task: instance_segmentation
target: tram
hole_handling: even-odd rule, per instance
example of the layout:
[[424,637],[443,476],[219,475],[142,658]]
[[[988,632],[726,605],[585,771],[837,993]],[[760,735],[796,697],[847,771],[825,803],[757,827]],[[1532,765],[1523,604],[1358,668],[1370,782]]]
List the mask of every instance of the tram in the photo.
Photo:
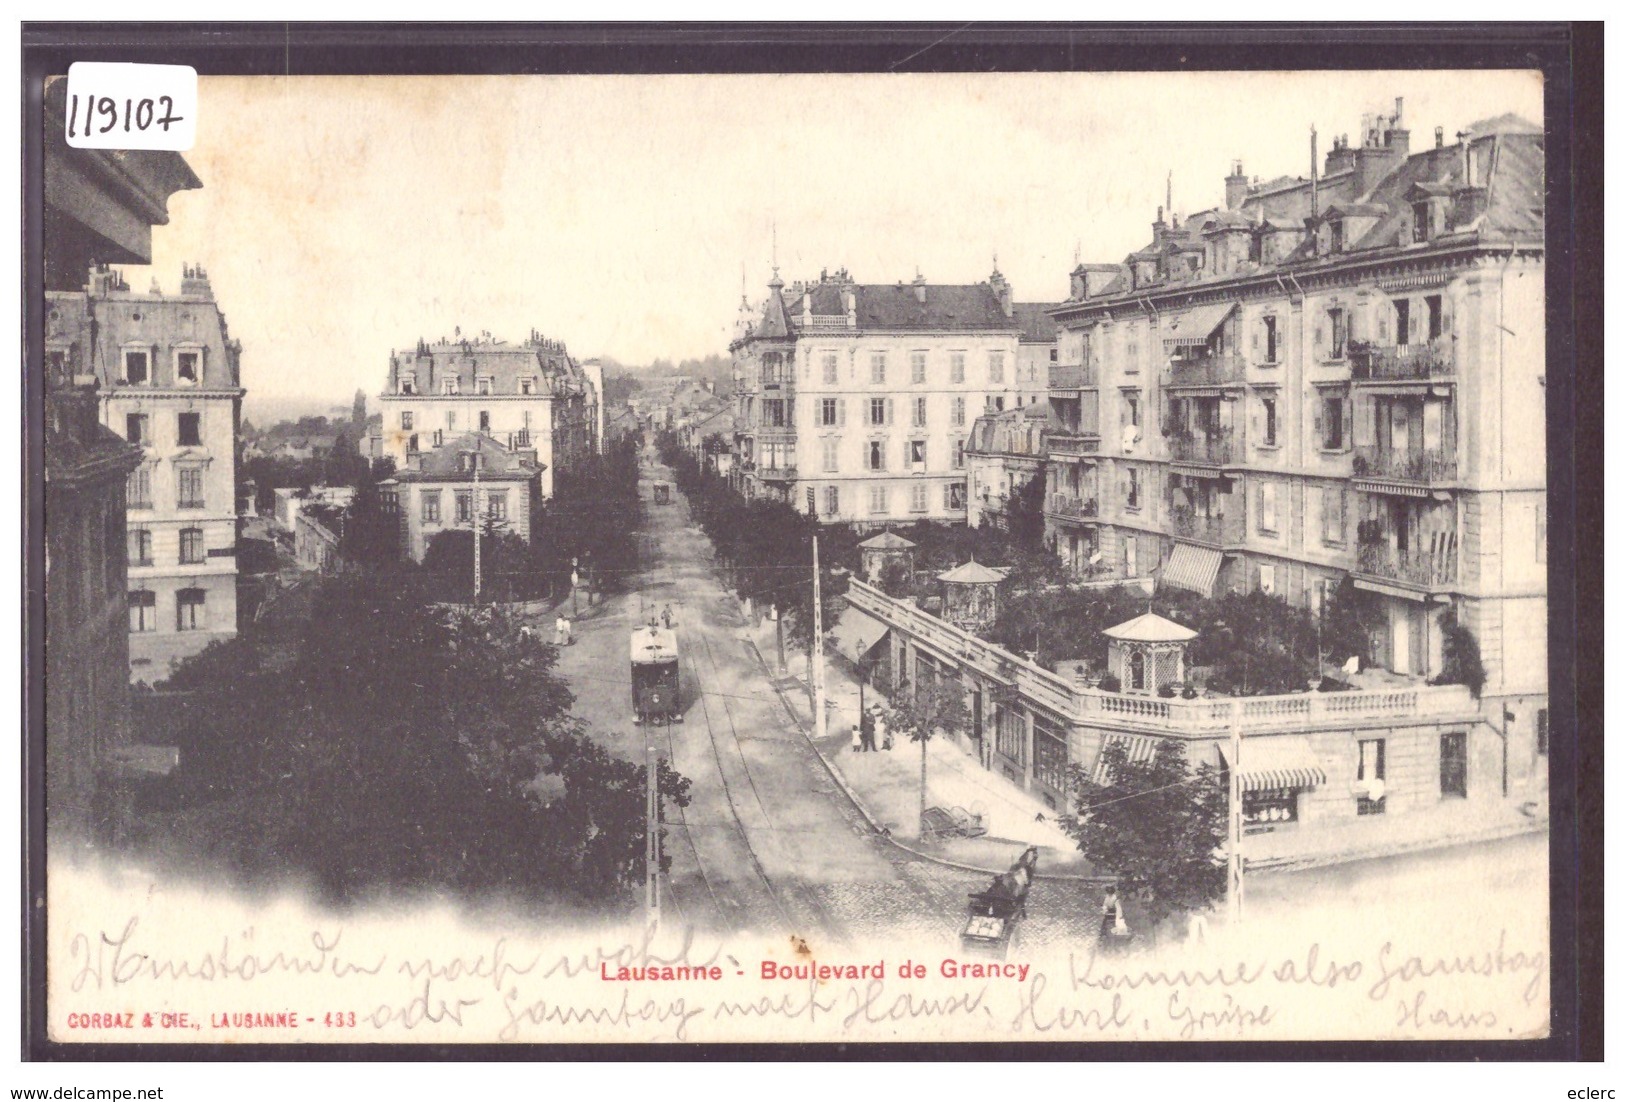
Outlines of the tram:
[[634,630],[630,637],[630,659],[634,724],[641,725],[651,722],[683,723],[683,713],[680,698],[679,655],[676,633],[671,629],[653,624]]

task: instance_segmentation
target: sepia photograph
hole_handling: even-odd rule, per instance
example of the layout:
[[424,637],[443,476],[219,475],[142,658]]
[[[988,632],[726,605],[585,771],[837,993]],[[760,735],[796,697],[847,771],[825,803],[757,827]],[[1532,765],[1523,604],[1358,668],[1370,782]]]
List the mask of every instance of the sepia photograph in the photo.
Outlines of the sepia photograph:
[[1551,884],[1574,855],[1553,843],[1553,799],[1573,801],[1574,705],[1554,702],[1548,580],[1573,570],[1548,537],[1550,379],[1572,389],[1573,337],[1549,331],[1547,247],[1549,80],[1539,68],[437,74],[209,72],[196,72],[189,147],[85,145],[148,129],[138,109],[63,68],[42,81],[40,285],[27,364],[41,411],[37,731],[29,771],[41,1039],[57,1051],[116,1045],[676,1045],[1119,1042],[1541,1042],[1553,1037],[1553,985],[1574,947],[1554,944]]

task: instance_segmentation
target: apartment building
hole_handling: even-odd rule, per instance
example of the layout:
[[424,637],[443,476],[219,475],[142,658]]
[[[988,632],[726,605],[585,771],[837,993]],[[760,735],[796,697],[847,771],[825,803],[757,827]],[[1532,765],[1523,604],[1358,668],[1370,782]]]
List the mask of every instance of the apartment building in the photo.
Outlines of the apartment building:
[[422,563],[434,538],[444,531],[496,530],[530,541],[533,534],[533,520],[539,516],[541,479],[545,473],[533,449],[512,449],[485,433],[465,432],[428,450],[412,452],[407,467],[379,484],[384,507],[398,519],[402,556]]
[[566,469],[601,446],[602,367],[595,361],[579,364],[570,357],[565,345],[533,331],[522,345],[495,340],[488,333],[465,339],[459,331],[451,341],[418,342],[414,349],[391,353],[386,386],[378,398],[383,419],[377,454],[393,459],[398,470],[408,469],[413,455],[427,453],[468,432],[480,433],[513,452],[533,452],[543,468],[542,493],[552,496],[554,471]]
[[760,309],[743,302],[732,351],[736,394],[736,483],[748,496],[777,496],[827,521],[873,526],[903,520],[965,521],[968,509],[966,448],[972,424],[980,414],[1027,404],[1038,397],[1036,364],[1048,364],[1053,340],[1043,305],[1016,303],[1009,282],[996,269],[986,282],[972,285],[931,284],[918,275],[911,283],[859,285],[844,270],[786,288],[776,271]]
[[1060,330],[1049,395],[1062,426],[1049,437],[1047,528],[1059,554],[1080,571],[1098,569],[1208,593],[1263,590],[1317,611],[1348,575],[1381,621],[1372,641],[1378,664],[1399,674],[1433,678],[1443,665],[1441,620],[1449,611],[1476,634],[1488,676],[1483,697],[1498,729],[1543,753],[1546,735],[1545,366],[1542,132],[1511,115],[1475,123],[1448,143],[1441,127],[1428,148],[1413,153],[1399,100],[1390,114],[1368,114],[1357,138],[1337,137],[1309,179],[1249,180],[1238,161],[1225,181],[1225,204],[1180,219],[1159,208],[1150,243],[1118,264],[1081,264],[1072,274],[1070,299],[1053,313]]
[[[1020,408],[982,415],[973,425],[966,451],[969,476],[968,525],[977,528],[986,523],[1002,529],[1007,526],[1012,499],[1035,479],[1043,480],[1046,475],[1048,434],[1055,422],[1051,407],[1047,401],[1027,404]],[[1040,365],[1044,379],[1048,377],[1048,362]]]
[[244,389],[240,386],[240,344],[232,339],[202,266],[186,266],[178,293],[165,294],[155,279],[147,293],[134,292],[119,272],[103,266],[92,271],[84,290],[49,292],[46,355],[54,363],[78,362],[98,379],[101,423],[141,451],[139,461],[127,478],[125,532],[128,572],[129,678],[153,683],[167,678],[174,663],[198,653],[212,641],[232,637],[237,629],[237,524],[235,475],[237,432]]

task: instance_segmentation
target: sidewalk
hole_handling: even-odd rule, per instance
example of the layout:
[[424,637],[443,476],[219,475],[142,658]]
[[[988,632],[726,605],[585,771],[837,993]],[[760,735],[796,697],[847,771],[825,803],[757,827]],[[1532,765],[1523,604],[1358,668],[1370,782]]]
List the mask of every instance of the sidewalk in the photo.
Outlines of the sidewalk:
[[[891,751],[853,752],[851,730],[859,715],[859,688],[851,670],[842,659],[826,656],[827,735],[813,744],[868,818],[897,842],[928,857],[988,872],[1005,871],[1028,846],[1038,845],[1040,876],[1092,876],[1094,872],[1078,852],[1075,843],[1055,822],[1056,813],[1002,777],[983,768],[949,739],[938,737],[927,744],[927,806],[958,807],[982,816],[989,833],[984,837],[920,841],[919,834],[920,751],[917,743],[897,741]],[[778,677],[776,626],[765,617],[759,627],[745,627],[745,636],[755,645],[776,684],[807,731],[814,730],[807,688],[807,655],[787,648],[787,675]],[[872,688],[864,690],[867,704],[885,699]]]

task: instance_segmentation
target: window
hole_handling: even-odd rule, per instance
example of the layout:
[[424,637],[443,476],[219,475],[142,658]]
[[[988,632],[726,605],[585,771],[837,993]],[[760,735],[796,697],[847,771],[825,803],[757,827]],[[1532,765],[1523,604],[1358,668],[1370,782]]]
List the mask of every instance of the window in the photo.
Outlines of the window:
[[1413,219],[1412,234],[1413,242],[1424,242],[1428,240],[1430,227],[1430,204],[1424,200],[1412,204],[1412,215]]
[[827,438],[821,441],[822,457],[822,465],[824,473],[837,473],[838,466],[839,438]]
[[946,507],[951,510],[964,510],[966,506],[966,482],[953,482],[946,485],[945,493]]
[[1347,430],[1345,408],[1346,398],[1340,393],[1325,393],[1321,396],[1316,428],[1320,446],[1325,451],[1342,451],[1346,446],[1346,434]]
[[442,379],[442,395],[456,395],[460,394],[460,376],[456,375],[452,375]]
[[1424,299],[1428,315],[1428,341],[1435,341],[1442,335],[1444,326],[1443,321],[1442,296],[1432,295]]
[[534,377],[522,377],[519,382],[521,395],[528,396],[534,394],[535,381]]
[[950,382],[954,384],[962,384],[965,380],[966,353],[959,351],[950,353]]
[[1035,780],[1058,792],[1068,792],[1067,770],[1068,758],[1066,738],[1062,730],[1051,722],[1042,719],[1034,712],[1033,719],[1033,769]]
[[482,396],[488,396],[492,394],[493,382],[491,376],[481,376],[476,378],[476,394]]
[[1334,219],[1328,223],[1330,242],[1330,251],[1335,253],[1344,251],[1344,225],[1342,219]]
[[1545,563],[1547,546],[1546,523],[1546,507],[1541,504],[1537,504],[1534,511],[1535,515],[1535,535],[1534,556],[1536,563]]
[[1126,498],[1126,507],[1130,509],[1139,509],[1141,505],[1141,471],[1137,468],[1131,467],[1126,470],[1127,478],[1125,494]]
[[199,468],[183,468],[178,471],[178,508],[204,508],[203,471]]
[[441,490],[423,490],[420,495],[421,515],[422,522],[426,524],[441,524]]
[[1124,560],[1125,576],[1131,578],[1139,576],[1138,549],[1137,537],[1128,534],[1124,539]]
[[1345,518],[1346,490],[1341,487],[1323,487],[1321,491],[1321,534],[1322,542],[1340,544],[1345,541]]
[[489,433],[491,429],[490,411],[482,410],[478,412],[478,431],[482,433]]
[[867,469],[873,471],[880,471],[885,470],[885,441],[872,440],[868,442]]
[[200,354],[196,351],[178,351],[176,357],[176,374],[177,382],[184,384],[194,384],[198,382]]
[[908,461],[911,470],[922,471],[926,468],[926,440],[910,440],[908,444]]
[[473,492],[469,490],[459,490],[454,492],[455,523],[464,524],[471,522],[473,514]]
[[140,385],[150,382],[150,376],[149,353],[144,350],[125,350],[123,355],[124,373],[124,381],[129,384]]
[[1263,427],[1263,437],[1261,441],[1261,446],[1268,447],[1274,447],[1278,446],[1277,433],[1277,399],[1273,397],[1261,397],[1260,401],[1262,409]]
[[1344,358],[1347,335],[1347,317],[1345,309],[1334,307],[1327,310],[1331,341],[1330,358],[1334,360],[1340,360]]
[[1395,344],[1402,346],[1409,345],[1411,334],[1410,301],[1406,299],[1396,299],[1393,303],[1395,322]]
[[151,443],[149,432],[149,420],[147,415],[134,413],[126,415],[126,440],[133,444],[147,445]]
[[1465,799],[1467,795],[1467,749],[1465,732],[1448,732],[1440,734],[1439,749],[1440,777],[1440,796]]
[[1360,815],[1382,814],[1385,809],[1385,795],[1378,795],[1374,800],[1370,795],[1371,790],[1382,794],[1383,786],[1379,783],[1385,779],[1385,739],[1366,739],[1358,741],[1357,783],[1368,786],[1368,793],[1358,798],[1357,810]]
[[993,351],[989,353],[988,370],[988,378],[991,383],[1003,383],[1005,362],[1003,351]]
[[182,446],[201,446],[201,414],[194,412],[178,414],[177,421],[178,444]]
[[144,528],[130,528],[126,534],[128,564],[134,566],[147,566],[152,564],[152,533]]
[[916,385],[926,383],[926,372],[927,354],[923,351],[915,351],[910,354],[911,382]]
[[925,512],[928,508],[928,495],[929,487],[924,481],[911,485],[911,512]]
[[871,514],[886,514],[888,506],[888,489],[884,486],[871,486],[869,492],[869,510]]
[[1329,578],[1323,577],[1315,580],[1310,584],[1309,593],[1310,612],[1317,617],[1324,616],[1329,606],[1336,588],[1335,583]]
[[1258,487],[1258,529],[1260,533],[1274,535],[1277,531],[1276,503],[1277,495],[1277,485],[1273,482],[1259,482]]
[[951,423],[953,427],[964,427],[966,418],[966,399],[962,396],[957,396],[953,399],[952,406]]
[[1264,344],[1264,362],[1272,364],[1278,362],[1278,340],[1277,319],[1273,316],[1267,316],[1262,319]]
[[913,398],[912,409],[912,427],[924,427],[927,423],[927,398],[923,396]]
[[400,376],[398,387],[398,393],[405,395],[412,395],[416,394],[415,374],[409,373]]
[[838,408],[838,400],[833,398],[824,398],[819,401],[817,408],[818,412],[817,423],[820,427],[832,427],[837,424]]
[[414,453],[420,451],[419,435],[415,433],[409,437],[407,445],[407,451]]
[[1026,751],[1025,724],[1020,712],[1014,708],[997,705],[995,711],[995,747],[1000,755],[1019,764],[1025,764],[1027,756]]
[[128,593],[129,631],[133,633],[151,632],[156,630],[156,593],[146,590],[135,590]]
[[487,514],[492,520],[505,521],[508,517],[508,491],[490,491],[487,502]]
[[889,420],[888,414],[891,404],[891,399],[885,398],[872,398],[869,402],[869,424],[875,426],[882,426],[887,424]]
[[127,498],[126,507],[132,509],[152,509],[151,484],[151,471],[149,467],[143,466],[131,472],[127,480]]
[[954,441],[953,450],[953,469],[964,469],[965,465],[965,456],[966,442],[964,438],[959,438]]
[[832,352],[825,353],[822,357],[823,380],[824,384],[834,384],[838,382],[838,355]]
[[414,421],[414,413],[410,411],[403,411],[400,415],[400,426],[403,431],[411,431],[415,428]]
[[205,558],[203,529],[194,527],[180,529],[180,564],[195,564],[202,563]]
[[203,630],[207,625],[205,604],[207,594],[201,589],[190,588],[177,591],[177,631]]
[[1546,757],[1549,753],[1549,713],[1548,709],[1543,708],[1536,711],[1536,750],[1538,755]]
[[1272,595],[1275,593],[1275,565],[1267,563],[1261,563],[1258,567],[1258,589],[1260,593]]
[[870,357],[870,380],[872,384],[879,385],[886,383],[886,355],[882,353],[872,353]]
[[1129,426],[1140,427],[1140,405],[1138,392],[1124,392],[1124,423]]
[[824,491],[824,514],[832,516],[838,514],[840,509],[839,496],[839,486],[825,486]]

